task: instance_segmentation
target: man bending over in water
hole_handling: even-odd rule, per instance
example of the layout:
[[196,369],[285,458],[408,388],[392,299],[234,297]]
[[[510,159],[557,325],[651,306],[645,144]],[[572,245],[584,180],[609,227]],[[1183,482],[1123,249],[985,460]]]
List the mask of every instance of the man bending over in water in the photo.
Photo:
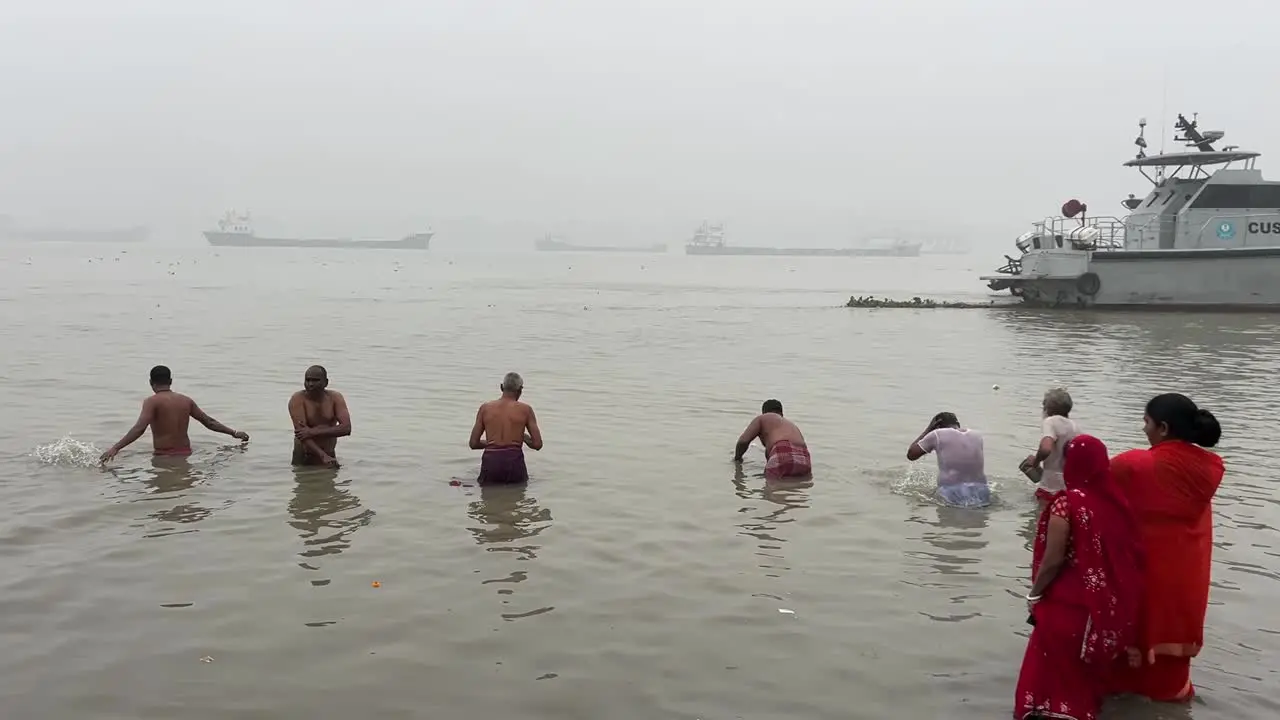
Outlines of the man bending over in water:
[[193,418],[212,431],[228,435],[247,443],[249,437],[246,433],[233,430],[207,415],[190,397],[171,390],[172,378],[170,368],[159,364],[150,370],[150,384],[154,394],[145,399],[138,419],[130,430],[114,445],[101,455],[100,461],[104,463],[115,457],[118,452],[140,438],[150,426],[153,438],[154,456],[187,456],[192,453],[188,434],[189,420]]
[[543,441],[533,408],[519,400],[523,390],[523,379],[518,373],[510,372],[505,375],[500,386],[501,398],[483,403],[479,408],[469,441],[470,449],[483,451],[478,483],[482,485],[524,483],[529,480],[523,453],[523,444],[538,452],[543,448]]
[[321,465],[333,468],[340,467],[335,457],[337,438],[351,435],[352,423],[345,399],[339,392],[327,389],[328,381],[326,369],[318,364],[307,369],[304,375],[304,389],[293,394],[288,402],[288,408],[295,432],[295,439],[292,461],[293,465]]
[[794,423],[783,417],[782,404],[776,398],[763,402],[761,414],[754,418],[739,438],[736,447],[735,462],[740,462],[753,441],[759,437],[764,447],[766,456],[765,478],[770,479],[794,479],[810,477],[812,471],[811,458],[801,431]]

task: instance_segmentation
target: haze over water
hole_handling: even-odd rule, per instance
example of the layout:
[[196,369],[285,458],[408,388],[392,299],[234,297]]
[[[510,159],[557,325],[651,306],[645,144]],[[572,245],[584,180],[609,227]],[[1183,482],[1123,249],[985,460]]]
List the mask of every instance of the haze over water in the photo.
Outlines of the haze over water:
[[[1216,546],[1206,645],[1194,677],[1203,697],[1188,711],[1127,702],[1108,717],[1275,718],[1280,623],[1275,615],[1279,461],[1264,448],[1280,361],[1276,316],[1033,312],[1018,310],[851,310],[839,306],[852,294],[985,299],[976,277],[999,263],[991,256],[854,259],[280,251],[15,245],[0,247],[0,372],[7,409],[0,417],[0,555],[0,695],[8,718],[491,717],[548,718],[1007,718],[1023,650],[1034,497],[1015,467],[1038,439],[1039,396],[1053,384],[1071,389],[1079,422],[1116,452],[1142,444],[1141,406],[1155,392],[1184,391],[1221,418],[1228,472],[1215,504]],[[162,362],[210,415],[253,436],[246,448],[193,426],[190,462],[159,466],[144,437],[103,472],[59,438],[109,447],[135,420],[150,366]],[[528,489],[473,488],[479,457],[465,446],[475,411],[509,369],[523,373],[547,446],[529,457]],[[934,459],[907,464],[904,450],[934,412],[947,409],[986,435],[987,463],[1000,501],[981,512],[938,507],[929,498]],[[324,364],[353,409],[354,436],[339,443],[340,472],[291,470],[287,401],[311,363]],[[735,438],[765,398],[777,396],[808,437],[816,467],[812,486],[766,485],[758,447],[739,474],[730,460]]]

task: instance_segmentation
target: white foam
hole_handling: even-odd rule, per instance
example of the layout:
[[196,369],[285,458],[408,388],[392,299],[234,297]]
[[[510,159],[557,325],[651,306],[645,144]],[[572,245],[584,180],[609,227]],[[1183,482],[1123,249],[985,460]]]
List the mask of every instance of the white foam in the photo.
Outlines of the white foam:
[[68,467],[91,467],[97,465],[103,451],[91,443],[82,442],[67,435],[58,441],[38,446],[31,452],[31,456],[44,464],[49,465]]

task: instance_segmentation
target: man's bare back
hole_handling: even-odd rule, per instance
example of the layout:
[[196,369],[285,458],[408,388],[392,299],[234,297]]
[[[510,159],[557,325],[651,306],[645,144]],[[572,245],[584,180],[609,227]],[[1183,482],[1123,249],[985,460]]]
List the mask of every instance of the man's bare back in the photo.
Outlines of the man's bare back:
[[804,436],[796,424],[784,417],[771,413],[764,413],[757,418],[760,424],[760,440],[765,449],[766,457],[770,455],[774,446],[784,440],[800,446],[806,446]]
[[471,445],[475,450],[490,447],[517,446],[527,442],[532,449],[541,450],[542,440],[534,412],[531,406],[518,400],[506,396],[482,404],[478,411]]
[[171,373],[165,366],[156,366],[151,373],[151,382],[153,394],[144,400],[139,417],[132,428],[121,439],[100,457],[103,462],[112,459],[122,449],[137,440],[149,427],[152,432],[154,455],[188,455],[192,452],[189,436],[189,421],[193,418],[212,431],[228,435],[247,442],[250,437],[245,433],[235,431],[209,416],[190,397],[170,390]]
[[759,439],[764,447],[767,459],[773,454],[774,447],[779,443],[785,441],[802,448],[806,447],[805,439],[797,425],[783,416],[781,403],[775,400],[770,400],[763,403],[762,412],[754,418],[740,436],[736,445],[735,461],[741,461],[753,441]]

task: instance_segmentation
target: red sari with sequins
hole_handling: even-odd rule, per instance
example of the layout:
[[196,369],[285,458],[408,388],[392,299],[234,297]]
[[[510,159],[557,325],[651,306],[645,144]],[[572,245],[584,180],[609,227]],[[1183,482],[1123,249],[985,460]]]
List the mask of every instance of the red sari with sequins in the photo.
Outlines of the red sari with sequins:
[[1111,481],[1107,448],[1094,437],[1082,435],[1068,443],[1064,467],[1066,487],[1041,513],[1033,558],[1033,577],[1038,573],[1046,550],[1049,519],[1055,515],[1069,522],[1069,536],[1064,560],[1057,575],[1031,610],[1035,625],[1027,645],[1015,695],[1014,718],[1056,718],[1070,720],[1096,720],[1117,659],[1134,645],[1141,597],[1142,561],[1135,521],[1126,500]]

